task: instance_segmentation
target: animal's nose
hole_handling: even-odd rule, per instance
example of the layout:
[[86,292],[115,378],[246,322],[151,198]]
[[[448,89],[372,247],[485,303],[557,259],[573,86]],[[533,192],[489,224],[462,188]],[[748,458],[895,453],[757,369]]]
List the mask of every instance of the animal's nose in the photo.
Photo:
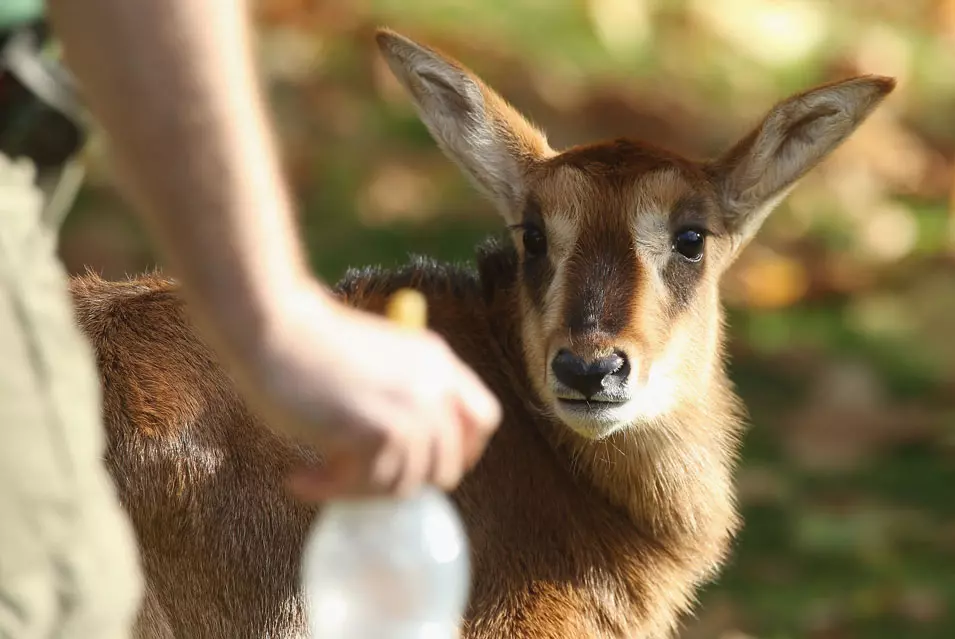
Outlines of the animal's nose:
[[552,360],[552,370],[558,381],[564,385],[580,393],[588,399],[604,390],[613,390],[613,386],[621,386],[629,374],[630,368],[626,358],[621,352],[615,352],[608,356],[595,359],[589,362],[567,349],[561,349]]

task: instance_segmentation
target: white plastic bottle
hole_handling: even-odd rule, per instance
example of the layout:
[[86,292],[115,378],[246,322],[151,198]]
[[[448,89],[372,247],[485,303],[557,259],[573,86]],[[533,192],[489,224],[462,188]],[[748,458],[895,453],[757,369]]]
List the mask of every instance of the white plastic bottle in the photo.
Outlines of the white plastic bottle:
[[[442,491],[428,487],[413,497],[404,499],[369,499],[333,502],[325,507],[306,542],[303,556],[302,577],[312,639],[456,639],[467,602],[470,583],[470,568],[466,532],[453,503]],[[416,291],[402,290],[392,298],[387,313],[390,318],[409,327],[425,326],[425,300]]]
[[312,639],[452,639],[457,638],[468,596],[470,570],[466,535],[453,504],[438,489],[428,488],[413,498],[402,500],[379,499],[335,503],[327,507],[308,540],[304,553],[303,576]]

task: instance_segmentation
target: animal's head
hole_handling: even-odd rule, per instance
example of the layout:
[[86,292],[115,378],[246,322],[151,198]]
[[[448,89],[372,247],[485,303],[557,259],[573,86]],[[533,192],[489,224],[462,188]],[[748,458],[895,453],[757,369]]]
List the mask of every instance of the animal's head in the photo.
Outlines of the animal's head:
[[544,403],[568,426],[585,437],[602,438],[618,430],[649,425],[686,403],[706,397],[718,364],[721,325],[718,289],[720,277],[795,183],[853,132],[894,87],[892,78],[867,76],[826,85],[785,100],[772,108],[759,126],[716,161],[696,162],[637,142],[618,141],[553,151],[544,136],[462,64],[391,31],[381,30],[376,38],[389,66],[410,95],[419,114],[441,148],[494,204],[513,234],[520,258],[522,336],[527,369]]

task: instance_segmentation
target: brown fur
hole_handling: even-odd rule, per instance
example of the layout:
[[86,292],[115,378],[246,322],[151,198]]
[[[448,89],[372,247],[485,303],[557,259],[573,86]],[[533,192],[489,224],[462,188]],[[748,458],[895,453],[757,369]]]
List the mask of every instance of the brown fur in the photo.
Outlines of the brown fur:
[[[335,290],[346,304],[380,313],[390,293],[410,285],[428,297],[431,325],[482,377],[501,400],[505,419],[480,462],[453,495],[468,529],[474,579],[464,634],[465,639],[601,637],[668,638],[693,602],[698,586],[717,573],[739,524],[731,478],[741,429],[740,406],[724,370],[718,279],[780,193],[857,125],[891,87],[881,79],[835,85],[847,95],[810,93],[779,105],[755,133],[716,163],[697,163],[624,139],[555,153],[527,122],[461,66],[402,38],[385,33],[378,41],[425,116],[442,146],[496,202],[507,222],[542,225],[549,243],[545,256],[529,258],[516,229],[514,246],[488,243],[479,252],[477,273],[420,259],[400,271],[351,271]],[[149,589],[139,631],[143,638],[202,637],[217,639],[305,636],[297,579],[302,542],[316,511],[292,501],[281,486],[286,470],[315,457],[266,429],[245,409],[228,377],[190,326],[173,283],[156,275],[113,284],[88,274],[72,281],[79,322],[94,344],[102,377],[108,438],[107,463],[138,534]],[[569,348],[588,359],[617,349],[633,361],[635,384],[664,384],[628,422],[603,431],[568,419],[550,385],[549,362],[557,348]],[[671,235],[688,224],[708,229],[705,258],[693,265],[672,252]],[[493,125],[478,131],[488,144],[475,150],[454,128],[475,121]],[[832,99],[847,112],[829,122]],[[807,115],[802,100],[824,104]],[[758,170],[776,181],[768,184],[752,178]]]
[[[662,476],[654,469],[678,462],[678,453],[661,441],[656,452],[643,452],[627,438],[595,444],[576,468],[541,436],[553,427],[533,400],[521,362],[515,302],[514,254],[497,247],[484,255],[481,277],[422,261],[400,273],[367,271],[350,275],[339,288],[348,304],[379,311],[390,293],[410,283],[428,295],[432,326],[484,377],[505,405],[506,420],[480,464],[454,495],[469,530],[475,574],[468,637],[636,636],[653,636],[673,624],[673,606],[690,601],[683,582],[700,580],[720,559],[736,518],[724,504],[729,487],[700,490],[700,480],[680,488],[680,476]],[[109,438],[107,461],[137,531],[150,590],[147,600],[151,617],[174,632],[142,636],[209,637],[298,636],[302,613],[294,599],[299,551],[313,512],[294,503],[280,487],[284,472],[305,455],[257,425],[241,405],[229,380],[189,326],[172,283],[154,275],[118,285],[88,275],[72,280],[80,323],[94,342],[105,389],[104,402]],[[581,471],[617,466],[614,478],[641,495],[651,516],[639,523],[576,477]],[[710,524],[693,533],[671,526],[666,510],[705,513],[720,533],[713,538]],[[672,483],[675,494],[655,494]]]

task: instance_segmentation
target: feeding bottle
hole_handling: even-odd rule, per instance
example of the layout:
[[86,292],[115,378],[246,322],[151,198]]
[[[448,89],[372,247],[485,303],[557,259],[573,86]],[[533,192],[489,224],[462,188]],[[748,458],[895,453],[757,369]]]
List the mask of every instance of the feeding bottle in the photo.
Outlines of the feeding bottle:
[[[435,488],[427,487],[408,499],[382,498],[336,501],[324,508],[306,542],[303,556],[302,575],[312,639],[453,639],[457,637],[469,593],[470,568],[466,533],[454,505],[444,493]],[[415,291],[402,290],[392,298],[388,313],[391,318],[406,325],[424,325],[425,306],[423,297]]]

